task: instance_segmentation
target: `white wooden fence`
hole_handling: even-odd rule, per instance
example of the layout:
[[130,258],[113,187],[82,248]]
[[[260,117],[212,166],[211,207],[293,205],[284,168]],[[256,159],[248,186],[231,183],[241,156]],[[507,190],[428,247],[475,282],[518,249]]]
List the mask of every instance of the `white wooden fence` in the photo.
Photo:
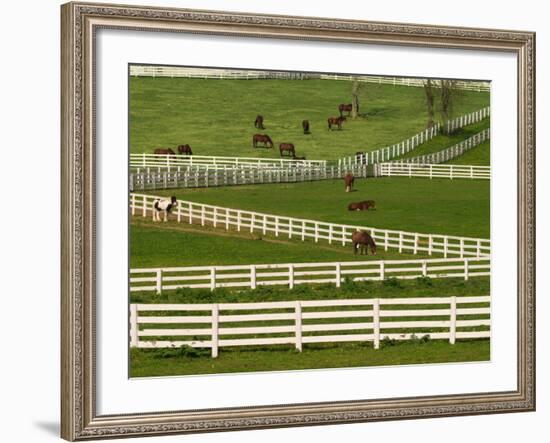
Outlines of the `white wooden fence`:
[[391,277],[402,279],[414,279],[419,277],[440,278],[462,278],[467,281],[470,277],[490,276],[490,257],[476,258],[462,258],[407,260],[356,261],[344,262],[267,264],[200,266],[161,268],[138,268],[130,270],[130,292],[145,292],[154,291],[159,294],[166,290],[174,290],[180,288],[209,289],[213,291],[217,288],[242,288],[255,289],[260,286],[282,285],[292,288],[296,285],[305,284],[334,284],[338,288],[347,279],[351,281],[365,281],[370,280],[381,281]]
[[[249,303],[183,304],[130,304],[130,346],[137,348],[175,348],[183,346],[198,348],[211,348],[211,357],[216,358],[220,348],[245,346],[290,344],[302,352],[303,345],[311,343],[372,342],[375,349],[379,349],[381,341],[387,338],[395,340],[406,340],[427,335],[432,339],[443,339],[454,345],[457,339],[490,338],[490,296],[382,299],[314,300]],[[253,321],[255,326],[248,326]]]
[[165,168],[169,169],[173,168],[198,166],[217,170],[241,168],[247,169],[258,168],[264,169],[309,168],[326,168],[327,164],[327,160],[300,160],[276,158],[231,157],[225,156],[178,155],[173,156],[160,154],[136,153],[130,153],[130,166],[132,169],[141,168]]
[[[262,71],[210,68],[196,68],[169,66],[139,66],[135,65],[130,67],[130,75],[136,77],[171,77],[229,79],[312,79],[320,78],[321,79],[350,81],[356,79],[362,82],[403,86],[424,87],[424,79],[420,78],[391,77],[385,76],[328,74],[273,71]],[[490,82],[476,81],[456,81],[454,86],[458,89],[481,92],[482,91],[490,91]],[[439,82],[436,81],[432,83],[433,87],[439,87]]]
[[490,139],[490,127],[484,130],[463,141],[448,148],[431,154],[427,154],[410,158],[397,160],[397,162],[406,163],[429,164],[434,164],[443,163],[453,159],[462,155],[469,150]]
[[426,177],[427,178],[446,178],[453,179],[457,178],[480,179],[491,179],[491,166],[456,165],[436,164],[426,164],[404,163],[389,162],[387,163],[381,163],[375,166],[375,175],[380,176]]
[[341,178],[350,171],[356,178],[367,177],[369,173],[369,167],[365,165],[354,165],[344,169],[334,166],[323,168],[287,168],[271,169],[253,168],[249,169],[241,168],[226,168],[220,169],[196,167],[156,168],[139,168],[129,174],[129,183],[130,191],[178,188],[191,188],[259,184],[282,183],[293,183],[309,181],[327,180]]
[[490,116],[490,107],[487,107],[480,110],[473,112],[469,114],[463,115],[451,120],[449,120],[445,123],[444,127],[445,133],[451,133],[465,126],[476,123]]
[[[360,226],[338,224],[312,220],[295,218],[222,207],[178,200],[178,204],[171,214],[171,218],[183,223],[207,225],[231,230],[254,232],[265,234],[271,233],[278,237],[294,238],[304,240],[311,239],[316,242],[326,241],[330,244],[340,244],[344,246],[351,243],[351,236],[357,230],[365,230],[369,232],[377,244],[378,248],[391,249],[403,252],[416,254],[421,251],[430,254],[442,254],[445,258],[449,256],[458,256],[462,258],[468,256],[485,257],[490,254],[490,240],[486,239],[432,234],[425,234]],[[130,203],[131,215],[152,216],[153,205],[155,200],[162,197],[142,194],[130,193]]]
[[338,165],[343,168],[348,168],[360,163],[366,165],[387,161],[391,159],[405,154],[439,134],[440,128],[440,124],[438,123],[431,127],[399,143],[389,146],[377,150],[342,158],[338,160]]

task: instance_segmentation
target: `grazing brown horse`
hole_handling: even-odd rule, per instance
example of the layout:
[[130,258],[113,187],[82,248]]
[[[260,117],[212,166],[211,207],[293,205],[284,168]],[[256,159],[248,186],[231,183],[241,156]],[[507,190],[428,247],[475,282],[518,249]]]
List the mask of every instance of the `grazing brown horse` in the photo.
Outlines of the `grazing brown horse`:
[[193,155],[192,149],[191,148],[189,144],[178,145],[178,153],[181,155]]
[[331,130],[332,128],[332,126],[337,126],[340,131],[342,128],[342,124],[346,119],[346,118],[341,116],[339,117],[329,117],[327,121],[328,123],[328,129]]
[[351,113],[352,109],[352,104],[340,104],[338,107],[340,114],[341,117],[343,114],[343,112],[348,112],[348,117]]
[[353,233],[351,238],[353,246],[354,254],[355,256],[360,248],[360,254],[363,255],[363,250],[365,253],[365,255],[368,255],[368,250],[370,246],[370,248],[372,255],[376,255],[376,246],[374,241],[370,234],[365,231],[360,231],[358,230]]
[[258,143],[262,143],[266,148],[273,148],[274,146],[272,141],[270,137],[266,134],[254,134],[253,137],[253,146],[254,148],[258,147]]
[[154,154],[157,155],[165,155],[174,156],[176,155],[174,151],[170,148],[157,148],[154,150]]
[[282,143],[279,145],[280,155],[282,157],[286,154],[287,156],[295,158],[295,148],[293,144],[291,143]]
[[303,120],[302,123],[303,133],[305,134],[309,134],[310,132],[310,125],[308,120]]
[[344,176],[345,188],[346,192],[350,192],[352,190],[354,183],[354,177],[352,173],[348,173]]
[[265,129],[264,124],[263,126],[263,121],[264,119],[262,115],[257,115],[256,119],[255,120],[254,126],[259,129]]
[[355,211],[369,210],[370,208],[375,209],[376,209],[374,200],[366,200],[368,201],[354,202],[349,204],[348,206],[348,210],[351,211],[357,210]]

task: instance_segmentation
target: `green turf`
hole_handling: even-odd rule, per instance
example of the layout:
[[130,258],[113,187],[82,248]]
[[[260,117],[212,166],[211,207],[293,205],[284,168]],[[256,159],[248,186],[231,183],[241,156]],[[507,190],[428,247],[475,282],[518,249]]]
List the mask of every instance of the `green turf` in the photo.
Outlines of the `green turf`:
[[396,160],[411,158],[434,153],[442,151],[455,145],[466,139],[471,137],[485,129],[490,128],[490,119],[487,118],[475,124],[469,125],[455,132],[451,135],[445,135],[441,134],[437,136],[413,150],[399,157],[396,157]]
[[444,164],[468,165],[490,166],[490,160],[491,152],[490,143],[491,142],[487,141],[479,145],[466,152],[462,155],[450,161]]
[[[307,183],[241,186],[177,190],[153,191],[154,195],[175,195],[180,199],[232,208],[338,223],[415,232],[486,238],[490,237],[490,182],[481,180],[456,180],[396,177],[356,180],[356,192],[345,193],[342,180]],[[377,209],[373,211],[347,211],[348,202],[375,199]]]
[[395,251],[385,251],[380,247],[375,256],[354,255],[350,244],[345,247],[335,243],[330,245],[326,242],[316,244],[311,240],[304,242],[298,239],[289,240],[285,237],[263,236],[258,234],[242,233],[209,229],[170,222],[159,227],[150,221],[136,217],[131,225],[130,264],[131,268],[193,266],[219,265],[226,264],[245,264],[319,262],[380,260],[389,259],[426,258],[427,255],[400,254]]
[[[327,117],[338,115],[337,104],[351,102],[351,82],[331,80],[235,80],[131,77],[130,82],[130,151],[134,153],[152,153],[155,147],[173,147],[186,143],[191,145],[195,155],[278,157],[278,151],[263,149],[253,149],[251,145],[252,134],[260,132],[269,134],[275,143],[290,142],[295,144],[298,156],[305,156],[309,159],[333,159],[397,143],[425,129],[427,121],[423,88],[373,84],[364,84],[361,94],[361,117],[353,121],[348,119],[342,131],[327,131]],[[489,105],[489,92],[462,91],[454,110],[455,116],[478,110]],[[266,130],[257,130],[253,124],[257,114],[264,115]],[[311,126],[311,135],[303,135],[301,127],[302,119],[309,119]]]
[[175,356],[176,352],[169,350],[148,350],[132,349],[130,361],[130,377],[137,377],[202,374],[238,372],[289,370],[346,367],[357,367],[456,362],[488,361],[490,357],[490,340],[480,340],[458,341],[454,346],[443,340],[429,341],[425,343],[408,341],[392,345],[382,343],[380,350],[374,350],[370,344],[305,345],[302,353],[297,352],[290,346],[246,348],[233,349],[229,348],[221,349],[219,357],[213,360],[207,351],[198,353],[193,356],[183,355]]

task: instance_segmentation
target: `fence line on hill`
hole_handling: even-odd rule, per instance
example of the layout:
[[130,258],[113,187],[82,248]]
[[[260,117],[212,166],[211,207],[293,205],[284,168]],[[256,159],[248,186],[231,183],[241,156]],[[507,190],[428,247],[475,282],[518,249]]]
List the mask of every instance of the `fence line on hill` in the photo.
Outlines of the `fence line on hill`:
[[130,304],[130,346],[136,348],[174,348],[185,346],[196,348],[211,348],[211,357],[216,358],[220,348],[229,347],[285,344],[292,345],[301,352],[306,343],[372,342],[374,349],[379,349],[382,340],[409,340],[426,336],[431,339],[448,340],[451,345],[458,339],[490,338],[491,319],[490,296],[453,297],[426,298],[314,300],[248,303],[178,304]]
[[419,277],[440,278],[462,278],[467,281],[470,277],[490,276],[491,263],[488,257],[471,257],[465,258],[366,261],[303,263],[196,266],[160,268],[136,268],[130,270],[130,292],[147,292],[154,291],[159,294],[166,290],[174,290],[180,288],[207,289],[214,290],[218,288],[242,288],[255,289],[260,286],[271,286],[275,285],[288,286],[291,290],[295,285],[306,284],[334,284],[337,288],[348,279],[352,281],[381,281],[391,277],[399,279],[414,279]]
[[292,183],[335,179],[342,178],[350,171],[356,178],[369,176],[369,167],[365,165],[354,165],[345,169],[334,166],[323,168],[304,168],[264,169],[254,168],[250,169],[238,168],[225,168],[179,167],[170,169],[160,168],[147,168],[143,170],[139,169],[129,174],[129,181],[130,191],[178,188],[188,188],[211,187],[239,185],[279,183]]
[[491,179],[491,166],[457,165],[433,164],[400,163],[390,162],[375,165],[374,172],[375,176],[393,176],[412,177],[439,178],[446,178],[453,179],[457,178],[480,179]]
[[[348,81],[357,80],[362,82],[393,85],[398,86],[424,87],[424,79],[420,78],[411,78],[387,76],[329,74],[273,71],[263,71],[245,70],[206,68],[192,68],[168,66],[130,66],[130,75],[134,77],[170,77],[168,78],[180,77],[187,78],[251,80],[256,79],[293,79],[298,80],[319,79]],[[457,89],[481,92],[490,91],[490,82],[480,81],[459,81],[454,81],[454,87]],[[437,89],[441,86],[436,80],[431,85]]]
[[190,155],[183,155],[177,154],[173,156],[161,154],[135,153],[130,153],[130,166],[132,169],[145,168],[164,168],[169,169],[183,167],[200,167],[212,169],[253,169],[257,168],[266,169],[275,169],[320,168],[326,168],[327,164],[327,160],[301,160],[277,158],[264,158],[242,157]]
[[406,159],[397,160],[391,163],[400,164],[414,163],[419,164],[437,164],[446,162],[462,155],[467,151],[490,139],[490,128],[488,128],[448,148],[431,154],[427,154]]
[[[446,259],[449,254],[463,258],[467,256],[484,257],[490,255],[491,248],[489,239],[474,238],[433,234],[425,234],[352,225],[347,225],[275,215],[185,201],[178,201],[178,205],[172,211],[171,216],[179,222],[192,224],[196,222],[204,226],[208,224],[228,230],[233,229],[264,234],[271,233],[277,237],[282,236],[304,240],[313,239],[316,243],[322,240],[344,246],[352,243],[351,236],[357,230],[369,231],[379,247],[396,250],[400,253],[405,252],[416,254],[423,251],[430,255],[441,253]],[[131,216],[138,215],[145,217],[152,214],[155,200],[165,198],[150,195],[130,193],[130,203]]]

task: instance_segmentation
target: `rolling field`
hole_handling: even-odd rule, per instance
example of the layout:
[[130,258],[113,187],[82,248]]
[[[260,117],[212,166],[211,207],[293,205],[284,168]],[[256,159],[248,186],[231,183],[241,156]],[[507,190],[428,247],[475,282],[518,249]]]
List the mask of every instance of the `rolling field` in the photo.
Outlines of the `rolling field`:
[[[461,180],[389,177],[385,178],[355,180],[356,192],[344,193],[342,180],[305,183],[241,186],[159,191],[152,192],[153,195],[175,195],[180,199],[232,208],[338,223],[426,233],[486,238],[490,238],[490,182],[482,180]],[[347,211],[348,202],[375,199],[377,209],[373,211]]]
[[[353,121],[349,118],[341,131],[327,131],[327,117],[338,115],[338,104],[351,102],[351,82],[332,80],[229,80],[131,77],[130,85],[130,153],[152,153],[155,147],[173,147],[186,143],[191,145],[195,155],[241,156],[250,157],[279,157],[278,150],[252,149],[251,136],[256,133],[268,133],[277,147],[280,142],[295,143],[297,155],[313,159],[333,159],[397,143],[425,129],[427,119],[425,110],[423,89],[415,87],[369,84],[365,84],[360,92],[361,117]],[[489,92],[462,91],[455,107],[455,116],[478,110],[489,105]],[[253,124],[257,113],[264,116],[265,131],[256,129]],[[301,123],[305,118],[310,121],[311,135],[303,135]]]

